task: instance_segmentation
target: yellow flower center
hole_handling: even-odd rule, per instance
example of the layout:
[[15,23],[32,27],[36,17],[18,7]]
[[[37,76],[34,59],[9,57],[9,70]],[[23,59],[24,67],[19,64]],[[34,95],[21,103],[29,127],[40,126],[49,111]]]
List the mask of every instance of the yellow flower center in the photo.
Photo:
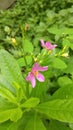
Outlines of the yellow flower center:
[[34,71],[33,73],[36,77],[38,75],[38,71]]

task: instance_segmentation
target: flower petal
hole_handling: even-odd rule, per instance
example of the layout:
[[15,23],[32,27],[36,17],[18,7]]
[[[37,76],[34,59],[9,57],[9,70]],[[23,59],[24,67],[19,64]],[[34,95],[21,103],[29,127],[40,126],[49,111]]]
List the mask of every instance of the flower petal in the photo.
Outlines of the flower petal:
[[35,63],[32,69],[32,72],[37,71],[44,71],[48,70],[48,66],[42,66],[44,67],[38,65],[40,64],[36,63]]
[[38,71],[44,71],[48,70],[48,66],[43,66],[45,67],[39,66],[38,67]]
[[45,77],[40,73],[38,73],[37,77],[36,75],[37,80],[41,81],[39,82],[44,82],[45,81]]
[[45,43],[43,39],[41,39],[40,42],[41,42],[41,46],[44,47],[45,47]]
[[35,77],[33,76],[30,81],[31,82],[33,89],[35,87],[36,83]]
[[36,62],[33,67],[32,70],[32,72],[37,71],[38,71],[38,66],[40,65]]
[[26,80],[31,82],[33,89],[35,87],[36,83],[36,81],[34,76],[30,71],[28,75],[26,78]]
[[46,48],[49,49],[50,49],[52,45],[51,44],[50,42],[46,42]]
[[57,44],[53,45],[49,42],[46,42],[46,47],[49,51],[50,50],[54,49],[57,45],[55,45]]
[[27,81],[29,81],[31,77],[31,72],[29,72],[27,77],[26,78]]

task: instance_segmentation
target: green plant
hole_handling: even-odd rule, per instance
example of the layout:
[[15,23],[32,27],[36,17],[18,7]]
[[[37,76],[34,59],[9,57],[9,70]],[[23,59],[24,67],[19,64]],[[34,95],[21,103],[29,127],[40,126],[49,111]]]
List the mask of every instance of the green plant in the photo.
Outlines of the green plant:
[[[23,58],[24,62],[20,66],[21,61],[20,57],[20,61],[13,58],[13,56],[6,51],[2,49],[0,51],[0,67],[1,71],[0,78],[0,123],[1,123],[0,127],[2,130],[4,129],[11,130],[9,129],[15,130],[19,130],[20,128],[26,130],[30,129],[37,130],[41,130],[39,129],[45,130],[49,128],[52,122],[52,128],[55,125],[53,120],[59,120],[55,122],[60,126],[60,122],[58,121],[69,123],[73,123],[72,113],[73,101],[73,80],[71,80],[66,76],[65,81],[64,85],[63,87],[61,83],[62,79],[59,77],[62,73],[63,76],[65,71],[66,72],[68,68],[68,66],[62,58],[62,53],[66,53],[65,52],[61,50],[58,54],[55,49],[56,46],[52,45],[47,42],[46,42],[48,45],[46,49],[42,49],[40,53],[41,54],[36,55],[33,52],[34,49],[31,43],[28,42],[28,40],[24,40],[23,45],[24,54],[22,50]],[[28,82],[25,80],[28,73],[29,72],[35,76],[36,76],[36,79],[39,73],[38,71],[42,70],[42,72],[44,68],[44,70],[46,69],[47,71],[43,73],[46,79],[45,82],[41,83],[37,81],[35,88],[32,88],[34,82],[30,80],[32,79],[28,80],[31,81],[32,85]],[[69,129],[66,124],[61,123],[62,128]],[[37,65],[38,69],[33,67],[34,69],[31,70],[32,66],[35,60],[35,65],[36,67]],[[21,68],[24,64],[25,70],[21,74]],[[39,81],[44,81],[44,80],[41,79],[44,78],[40,76],[42,76],[41,74],[38,78]],[[30,56],[32,60],[31,59],[28,63],[29,58],[26,56]],[[46,65],[50,68],[42,67],[43,66],[44,66]],[[28,48],[30,43],[30,51]],[[38,66],[37,62],[42,66]],[[29,78],[33,78],[35,77],[31,77]],[[58,78],[58,82],[56,81]],[[40,41],[43,42],[45,41]]]

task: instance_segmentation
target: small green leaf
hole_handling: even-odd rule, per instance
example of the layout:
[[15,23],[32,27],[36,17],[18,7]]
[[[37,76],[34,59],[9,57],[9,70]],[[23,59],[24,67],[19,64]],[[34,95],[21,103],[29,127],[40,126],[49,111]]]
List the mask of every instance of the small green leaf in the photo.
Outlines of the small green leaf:
[[32,57],[31,56],[27,56],[25,57],[28,65],[30,65],[32,62]]
[[69,73],[73,74],[73,56],[72,56],[68,59],[67,63],[67,67],[64,71],[65,73]]
[[60,86],[60,87],[64,86],[63,87],[69,84],[72,84],[73,82],[71,79],[66,76],[63,76],[58,78],[58,83]]
[[10,119],[12,121],[16,121],[22,117],[22,111],[19,107],[18,109],[18,106],[12,103],[11,103],[0,97],[0,123],[4,122]]
[[64,38],[62,44],[64,48],[65,45],[66,48],[70,47],[70,41],[66,38]]
[[[73,99],[73,83],[68,85],[67,85],[60,88],[52,95],[52,99]],[[62,83],[63,85],[63,82]]]
[[24,39],[23,43],[24,53],[26,52],[29,53],[33,52],[33,46],[31,42],[27,39]]
[[21,107],[30,108],[32,108],[38,105],[40,101],[39,98],[37,98],[31,97],[31,98],[27,100],[27,101],[22,104],[21,103]]
[[58,58],[54,58],[53,65],[54,68],[59,69],[63,69],[67,68],[67,67],[66,63],[62,60]]
[[22,117],[22,113],[23,114],[21,109],[20,108],[16,108],[12,110],[12,113],[10,117],[10,120],[15,122]]
[[18,59],[17,60],[17,61],[20,67],[22,67],[26,65],[23,57]]

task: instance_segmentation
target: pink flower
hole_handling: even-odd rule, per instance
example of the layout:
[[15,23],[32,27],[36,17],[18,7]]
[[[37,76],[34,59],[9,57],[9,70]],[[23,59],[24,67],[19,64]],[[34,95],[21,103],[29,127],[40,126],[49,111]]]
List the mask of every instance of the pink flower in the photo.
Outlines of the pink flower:
[[40,39],[41,45],[42,47],[47,49],[48,50],[53,50],[57,45],[56,44],[52,45],[50,42],[46,42],[46,44],[42,38],[41,41]]
[[40,82],[44,82],[45,81],[45,77],[40,73],[38,72],[40,71],[44,71],[48,70],[48,66],[43,66],[45,67],[39,66],[38,62],[37,64],[36,62],[32,68],[31,72],[29,72],[28,77],[27,75],[26,80],[31,82],[33,89],[35,87],[36,83],[36,79],[40,81]]

